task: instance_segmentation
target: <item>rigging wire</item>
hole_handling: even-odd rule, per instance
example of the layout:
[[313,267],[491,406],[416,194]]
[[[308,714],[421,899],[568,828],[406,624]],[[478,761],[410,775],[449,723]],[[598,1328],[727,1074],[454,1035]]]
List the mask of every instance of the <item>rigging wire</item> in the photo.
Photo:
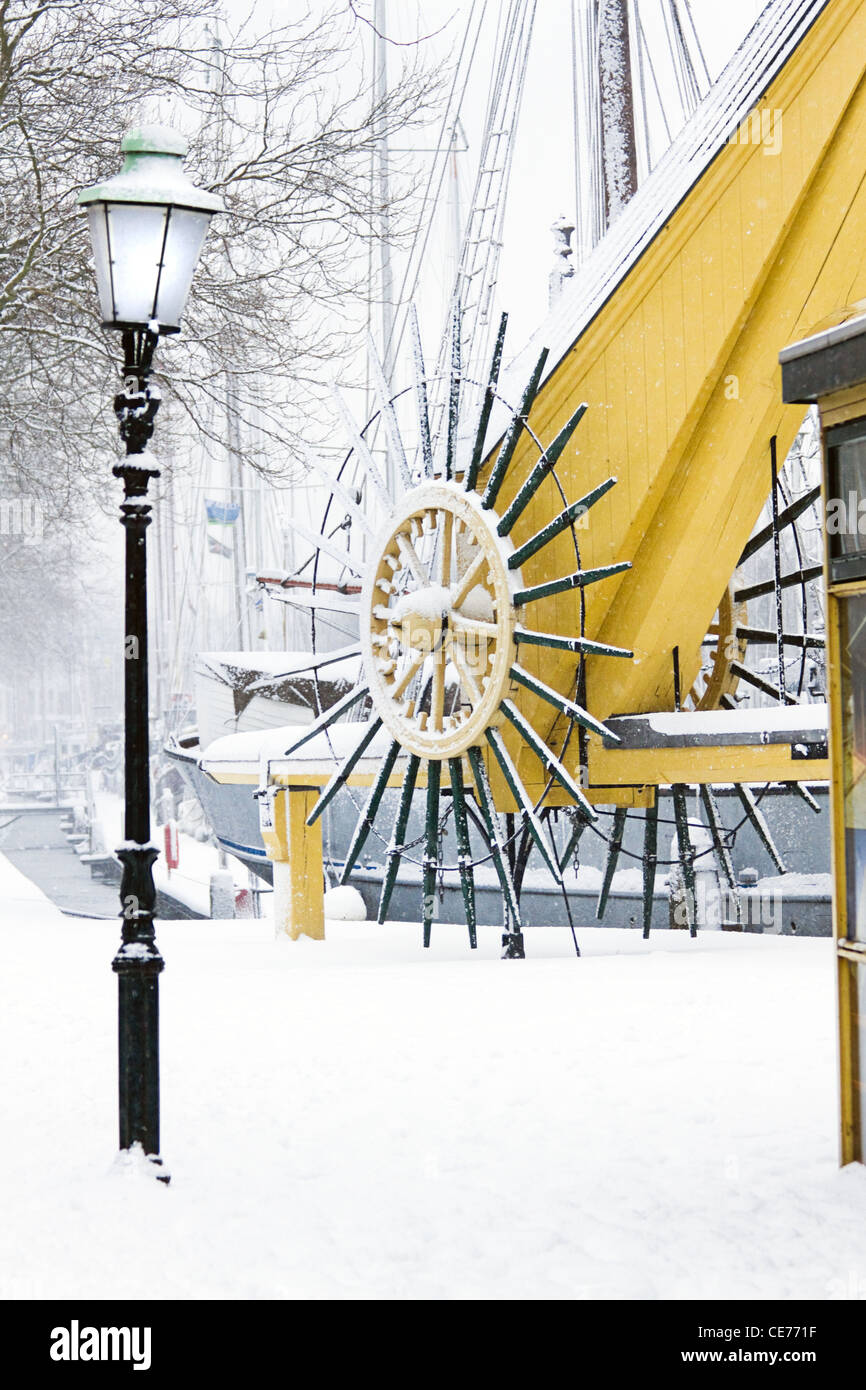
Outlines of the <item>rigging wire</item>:
[[[489,350],[491,324],[490,307],[497,280],[507,198],[535,16],[537,0],[511,0],[506,14],[501,11],[494,52],[494,75],[490,86],[481,139],[479,159],[469,211],[464,228],[456,278],[438,346],[434,379],[444,381],[454,304],[458,305],[461,316],[461,337],[465,378],[482,377]],[[440,436],[445,413],[444,389],[431,404],[434,447]]]
[[[636,3],[634,7],[636,48],[638,65],[638,77],[644,141],[644,153],[645,173],[649,175],[653,166],[651,142],[648,115],[648,101],[646,84],[645,59],[651,64],[651,57],[648,53],[643,29]],[[661,107],[662,118],[667,128],[666,116]],[[654,69],[652,73],[655,82]],[[656,83],[657,96],[658,88]]]
[[[705,80],[708,88],[712,85],[712,79],[705,58],[702,46],[697,31],[692,13],[690,0],[682,0],[691,31],[695,50],[702,66]],[[681,0],[676,0],[677,4]]]
[[[393,336],[388,346],[391,361],[396,361],[403,339],[408,321],[408,307],[415,295],[424,261],[433,221],[432,215],[427,215],[431,204],[430,193],[438,171],[435,193],[432,199],[432,207],[438,203],[448,163],[448,157],[452,144],[452,133],[461,112],[480,34],[487,8],[487,0],[481,0],[481,12],[476,23],[469,56],[463,73],[459,99],[454,108],[453,101],[479,1],[472,0],[470,11],[439,132],[436,148],[437,159],[432,162],[414,236],[396,300]],[[412,257],[417,248],[418,254],[413,267]]]

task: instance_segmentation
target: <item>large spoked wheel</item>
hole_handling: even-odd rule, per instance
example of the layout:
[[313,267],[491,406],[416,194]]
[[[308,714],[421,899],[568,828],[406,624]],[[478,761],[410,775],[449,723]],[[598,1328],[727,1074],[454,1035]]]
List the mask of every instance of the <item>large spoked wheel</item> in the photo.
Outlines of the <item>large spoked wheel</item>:
[[[312,823],[343,789],[357,807],[358,819],[340,877],[347,882],[371,833],[386,851],[378,920],[387,914],[401,860],[421,866],[423,941],[429,945],[436,881],[453,869],[460,877],[470,941],[475,946],[474,868],[492,862],[505,903],[505,956],[522,956],[518,895],[510,862],[517,837],[534,843],[558,884],[563,870],[542,818],[547,791],[558,782],[587,821],[597,816],[580,785],[580,740],[570,735],[577,726],[604,734],[604,727],[576,702],[583,661],[596,655],[630,658],[631,652],[583,638],[583,589],[629,567],[625,561],[589,570],[581,569],[576,524],[617,481],[609,478],[570,504],[556,476],[556,463],[587,407],[581,405],[551,443],[543,446],[527,423],[547,352],[540,357],[518,408],[505,411],[496,389],[504,335],[503,319],[487,383],[470,383],[460,372],[459,323],[455,327],[441,430],[432,427],[431,395],[438,382],[425,377],[419,341],[415,340],[415,388],[393,396],[378,368],[378,414],[360,431],[338,400],[352,445],[336,475],[310,453],[308,460],[330,491],[319,537],[297,528],[316,548],[309,605],[314,611],[332,606],[337,583],[318,576],[337,560],[360,585],[342,585],[343,613],[355,586],[363,675],[356,688],[317,718],[288,752],[324,731],[338,767],[309,816]],[[575,591],[574,620],[568,632],[534,629],[530,618],[550,612],[546,598]],[[555,537],[570,531],[576,570],[552,575],[536,558]],[[525,434],[535,450],[506,509],[497,504],[517,446]],[[573,666],[565,695],[561,674],[554,690],[533,674],[541,647]],[[543,790],[535,801],[526,789],[515,752],[521,744],[541,763]],[[503,831],[489,772],[493,769],[519,821],[512,840]],[[386,788],[399,784],[399,802],[390,835],[380,833],[376,822]],[[358,798],[351,773],[374,749],[377,769],[366,797]],[[493,406],[502,416],[499,448],[489,468],[484,465]],[[443,862],[443,829],[452,819],[458,862]],[[412,835],[409,817],[415,797],[423,799],[424,832]],[[523,710],[540,706],[550,714],[542,733],[532,726]],[[470,437],[459,429],[460,411],[474,391]],[[334,730],[337,720],[360,715],[357,736]],[[470,823],[484,836],[484,854],[472,851]],[[557,756],[548,745],[545,731],[557,723]],[[406,426],[418,442],[414,455],[403,444]],[[353,541],[344,552],[333,539],[341,532]],[[529,560],[541,584],[524,578]],[[378,458],[371,442],[379,429]]]
[[453,757],[484,738],[485,730],[496,722],[514,658],[514,585],[503,561],[502,544],[491,531],[488,514],[456,483],[427,483],[409,492],[401,503],[363,592],[361,621],[363,649],[373,703],[384,724],[405,749],[424,757]]

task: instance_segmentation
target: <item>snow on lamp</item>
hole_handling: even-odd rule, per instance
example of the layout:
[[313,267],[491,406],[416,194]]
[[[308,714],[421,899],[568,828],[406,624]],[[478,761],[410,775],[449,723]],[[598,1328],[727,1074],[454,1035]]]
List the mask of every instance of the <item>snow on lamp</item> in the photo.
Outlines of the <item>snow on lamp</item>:
[[224,208],[221,198],[195,186],[182,169],[188,142],[175,131],[158,125],[130,128],[121,144],[126,159],[121,173],[80,193],[78,202],[87,212],[94,256],[98,294],[104,326],[125,330],[147,328],[161,335],[178,332],[195,268],[212,215]]

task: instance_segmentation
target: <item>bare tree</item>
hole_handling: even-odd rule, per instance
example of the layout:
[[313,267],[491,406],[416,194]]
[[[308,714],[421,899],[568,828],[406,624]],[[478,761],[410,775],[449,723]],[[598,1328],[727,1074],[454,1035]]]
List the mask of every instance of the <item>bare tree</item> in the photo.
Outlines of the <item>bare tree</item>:
[[[248,22],[231,32],[220,20],[216,0],[0,0],[0,464],[10,488],[43,498],[48,512],[59,515],[83,497],[90,478],[104,481],[106,461],[116,447],[109,404],[116,375],[117,335],[100,332],[86,226],[76,207],[76,192],[117,168],[120,133],[137,119],[179,124],[190,138],[189,169],[199,182],[223,196],[228,212],[215,219],[193,287],[182,336],[160,347],[159,369],[168,389],[168,410],[184,409],[203,432],[220,437],[225,417],[207,409],[230,398],[236,411],[257,422],[247,459],[263,470],[284,475],[291,470],[291,441],[323,376],[334,374],[361,319],[369,289],[367,248],[382,219],[370,170],[375,139],[427,119],[438,96],[438,79],[421,68],[417,48],[409,51],[386,99],[377,105],[364,74],[356,17],[345,2],[260,34]],[[391,228],[411,206],[412,183],[397,170],[391,180]]]

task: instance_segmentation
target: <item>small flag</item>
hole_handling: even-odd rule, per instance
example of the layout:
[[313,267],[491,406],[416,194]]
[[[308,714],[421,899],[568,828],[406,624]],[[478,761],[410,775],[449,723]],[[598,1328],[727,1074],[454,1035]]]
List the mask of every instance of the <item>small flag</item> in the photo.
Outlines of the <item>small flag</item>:
[[233,525],[237,520],[240,513],[240,503],[205,500],[208,521],[210,524]]
[[231,558],[233,553],[232,549],[219,541],[213,536],[208,534],[208,549],[210,553],[216,554],[224,558]]

